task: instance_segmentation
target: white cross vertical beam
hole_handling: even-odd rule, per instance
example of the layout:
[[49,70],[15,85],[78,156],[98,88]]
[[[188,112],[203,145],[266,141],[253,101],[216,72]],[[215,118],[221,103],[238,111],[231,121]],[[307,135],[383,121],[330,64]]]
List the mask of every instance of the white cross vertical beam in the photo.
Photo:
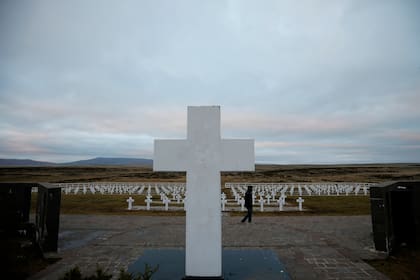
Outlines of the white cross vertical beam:
[[204,107],[188,107],[188,117],[187,140],[155,140],[154,153],[154,171],[187,171],[187,185],[188,197],[186,207],[186,276],[195,277],[222,277],[222,244],[220,190],[220,171],[254,171],[255,166],[254,145],[254,140],[236,140],[232,139],[226,140],[221,139],[220,124],[220,106],[208,106]]

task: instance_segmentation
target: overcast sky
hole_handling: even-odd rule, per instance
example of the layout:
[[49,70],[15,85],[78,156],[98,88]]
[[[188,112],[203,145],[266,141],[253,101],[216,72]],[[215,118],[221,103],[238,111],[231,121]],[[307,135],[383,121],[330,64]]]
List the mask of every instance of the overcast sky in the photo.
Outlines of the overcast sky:
[[384,162],[420,162],[420,1],[326,1],[168,1],[5,1],[0,2],[0,158],[25,158],[61,162],[101,156],[112,157],[153,157],[153,139],[158,138],[186,138],[187,105],[220,105],[222,116],[222,137],[227,138],[255,138],[256,162],[275,163],[351,163]]

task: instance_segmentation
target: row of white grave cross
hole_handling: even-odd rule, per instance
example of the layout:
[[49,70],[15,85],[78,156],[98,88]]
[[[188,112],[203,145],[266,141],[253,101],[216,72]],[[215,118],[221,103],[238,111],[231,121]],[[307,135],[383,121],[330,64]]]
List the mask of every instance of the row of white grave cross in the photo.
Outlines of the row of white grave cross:
[[[164,206],[164,210],[167,211],[169,210],[169,203],[172,201],[166,195],[162,195],[161,198],[161,202],[162,202]],[[145,200],[144,201],[146,205],[146,210],[151,210],[151,205],[153,201],[152,197],[151,195],[147,195]],[[135,201],[131,196],[126,200],[128,204],[128,210],[133,210],[133,202],[135,202]],[[183,204],[185,205],[185,199],[182,200]],[[179,203],[180,203],[179,199],[178,202]],[[184,209],[185,211],[185,208]]]
[[351,195],[360,195],[358,194],[368,195],[370,186],[375,184],[369,183],[226,183],[224,188],[230,188],[234,193],[239,190],[243,195],[246,191],[248,185],[253,186],[253,190],[261,195],[269,195],[274,196],[278,193],[287,193],[291,196],[326,196],[337,195],[335,196],[344,195],[348,196]]
[[[255,203],[255,194],[253,194],[253,204],[254,204],[258,204],[261,212],[264,212],[264,206],[271,206],[275,202],[278,207],[278,211],[284,211],[284,207],[286,204],[286,199],[287,197],[284,193],[280,195],[276,201],[275,196],[272,200],[268,199],[267,200],[260,196],[259,200],[256,201],[259,203]],[[157,204],[164,204],[164,210],[167,211],[169,210],[169,204],[173,201],[163,193],[160,193],[160,201],[162,202],[157,202]],[[236,203],[232,203],[234,204],[240,205],[240,211],[245,211],[245,201],[244,197],[236,196]],[[151,205],[153,201],[152,195],[148,194],[144,200],[147,211],[151,210]],[[222,211],[226,211],[226,206],[229,200],[227,198],[225,193],[221,193],[221,203]],[[126,201],[128,204],[128,210],[133,210],[133,203],[135,200],[130,196]],[[176,198],[176,204],[184,204],[183,210],[185,210],[185,196],[181,201],[181,197],[179,194]],[[296,201],[298,204],[298,210],[303,211],[302,203],[305,201],[300,197]],[[232,209],[236,210],[235,206]],[[180,208],[178,205],[178,209]]]
[[[277,200],[276,199],[275,195],[271,196],[269,193],[267,197],[266,196],[266,200],[261,194],[260,197],[256,202],[256,193],[254,190],[252,197],[252,203],[255,205],[257,201],[260,208],[260,211],[263,212],[264,210],[264,205],[268,206],[272,206],[273,202],[274,203],[279,206],[279,211],[283,211],[286,204],[286,200],[287,196],[283,193],[279,196]],[[241,195],[236,192],[234,192],[234,199],[238,205],[240,205],[240,209],[241,211],[245,211],[245,199]],[[226,196],[223,192],[221,195],[222,211],[226,210],[225,206],[227,202]],[[302,202],[305,202],[304,201],[300,196],[296,201],[298,202],[299,206],[299,211],[302,211]]]
[[99,182],[97,183],[64,183],[54,184],[62,188],[62,194],[97,194],[120,195],[128,194],[130,195],[153,194],[161,195],[162,192],[167,195],[171,195],[175,196],[178,194],[185,194],[185,183],[107,183]]
[[[295,196],[299,196],[297,201],[299,210],[302,211],[303,196],[315,196],[360,195],[368,195],[370,183],[226,183],[225,188],[230,190],[232,199],[228,199],[225,193],[221,194],[221,211],[236,210],[239,206],[241,211],[245,211],[244,201],[244,196],[248,185],[253,186],[253,204],[259,206],[259,210],[263,212],[265,206],[267,210],[272,211],[278,207],[278,211],[284,211],[285,201],[286,195]],[[62,183],[57,185],[61,187],[63,194],[113,194],[122,195],[126,194],[133,195],[145,195],[146,199],[139,205],[145,205],[145,210],[151,210],[153,204],[167,211],[169,210],[169,204],[173,203],[172,210],[185,210],[186,190],[185,183],[171,182],[158,182],[112,183],[94,182],[92,183]],[[132,210],[133,198],[127,200],[128,208]]]
[[[172,201],[177,203],[178,204],[185,204],[186,197],[185,186],[182,188],[176,187],[172,188],[171,192],[168,187],[163,187],[161,192],[157,186],[156,185],[154,189],[153,187],[155,193],[159,195],[160,199],[160,200],[164,206],[164,210],[167,211],[169,210],[169,205]],[[146,205],[146,210],[151,210],[151,205],[153,201],[152,189],[149,185],[149,187],[147,191],[146,199],[144,201]],[[127,200],[128,206],[128,210],[132,210],[132,204],[135,200],[130,196]],[[171,196],[172,198],[169,197]],[[184,209],[185,211],[185,206]]]
[[[245,193],[247,186],[251,185],[255,191],[259,194],[263,193],[265,196],[269,195],[274,196],[278,193],[286,193],[291,196],[311,196],[315,195],[319,196],[346,195],[368,195],[370,186],[374,184],[371,183],[226,183],[225,188],[238,191]],[[148,194],[154,193],[158,195],[163,192],[167,195],[175,195],[179,194],[184,195],[185,191],[185,183],[160,182],[148,183],[149,182],[126,183],[122,182],[118,183],[95,182],[91,183],[61,183],[56,185],[62,188],[62,194],[126,194],[131,195],[147,193]],[[268,201],[271,198],[265,197]]]

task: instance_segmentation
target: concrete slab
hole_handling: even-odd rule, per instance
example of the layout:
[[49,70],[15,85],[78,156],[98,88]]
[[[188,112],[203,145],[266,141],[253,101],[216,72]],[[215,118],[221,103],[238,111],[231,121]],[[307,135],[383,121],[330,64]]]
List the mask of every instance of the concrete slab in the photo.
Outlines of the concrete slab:
[[[233,217],[223,214],[223,249],[238,250],[249,249],[274,251],[292,279],[388,279],[362,260],[384,258],[384,254],[374,251],[370,216],[302,216],[254,217],[251,224],[239,222],[243,216]],[[146,250],[180,248],[185,247],[185,217],[165,216],[142,216],[78,215],[61,215],[60,227],[59,248],[62,260],[48,267],[36,275],[31,279],[57,279],[76,265],[85,273],[94,273],[97,264],[117,276],[121,268],[126,269],[141,256]]]

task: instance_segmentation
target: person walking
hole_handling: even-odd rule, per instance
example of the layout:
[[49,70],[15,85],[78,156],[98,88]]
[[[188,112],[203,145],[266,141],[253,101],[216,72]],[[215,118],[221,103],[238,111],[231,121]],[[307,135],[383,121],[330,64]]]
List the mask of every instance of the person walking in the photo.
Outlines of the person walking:
[[246,221],[247,218],[249,223],[250,223],[252,218],[253,199],[252,197],[253,195],[252,190],[252,186],[249,185],[247,190],[245,194],[245,206],[247,209],[247,215],[242,219],[242,223]]

